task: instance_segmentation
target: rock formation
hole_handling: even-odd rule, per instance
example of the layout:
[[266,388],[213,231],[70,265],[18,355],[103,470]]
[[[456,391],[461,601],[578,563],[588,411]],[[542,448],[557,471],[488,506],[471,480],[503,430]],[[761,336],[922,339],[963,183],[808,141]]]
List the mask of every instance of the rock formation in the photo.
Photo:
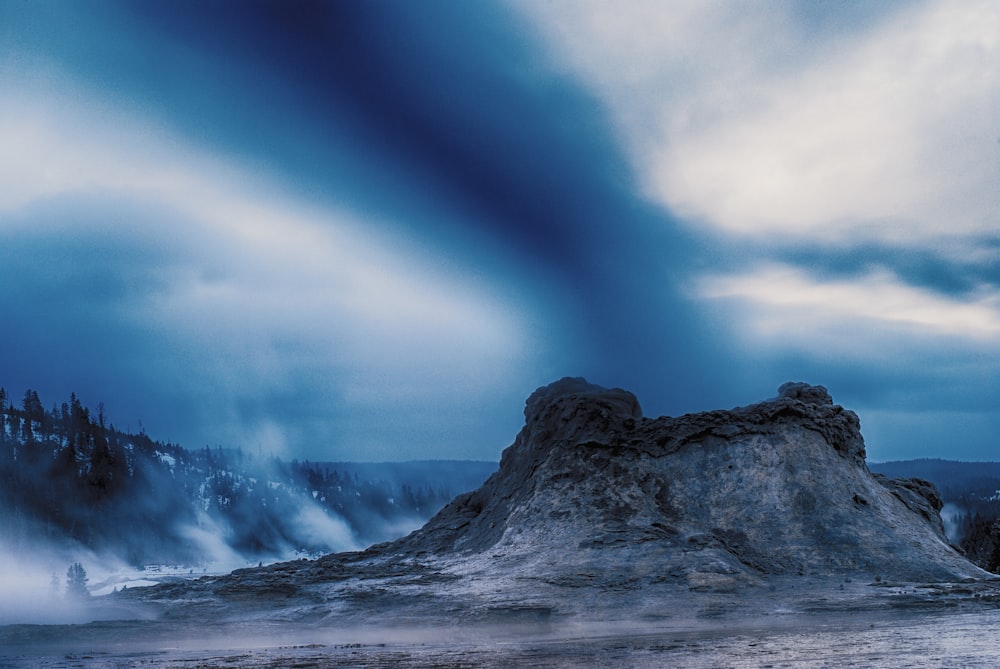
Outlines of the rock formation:
[[405,615],[477,615],[500,611],[507,615],[576,614],[602,607],[628,607],[660,616],[694,593],[733,599],[737,593],[804,582],[828,588],[838,583],[883,581],[950,582],[987,576],[948,545],[938,514],[940,499],[932,485],[921,480],[887,480],[869,473],[857,415],[834,404],[824,387],[792,382],[779,388],[779,397],[746,407],[673,417],[645,418],[631,392],[594,386],[579,378],[565,378],[535,391],[526,402],[524,427],[502,457],[499,469],[480,489],[457,497],[419,531],[360,553],[334,555],[175,586],[142,595],[147,601],[198,600],[212,607],[235,601],[302,610],[307,603],[312,616],[359,616],[388,607]]
[[478,490],[454,500],[422,529],[387,550],[439,555],[490,553],[494,563],[524,562],[536,576],[600,585],[608,579],[635,583],[674,581],[695,588],[716,589],[758,582],[765,576],[806,575],[946,581],[982,574],[947,543],[938,513],[942,503],[932,485],[922,480],[885,480],[869,473],[857,415],[833,403],[825,388],[798,383],[784,384],[775,399],[743,408],[653,419],[644,418],[634,395],[621,389],[608,390],[568,377],[536,391],[527,401],[524,428],[503,456],[499,471]]

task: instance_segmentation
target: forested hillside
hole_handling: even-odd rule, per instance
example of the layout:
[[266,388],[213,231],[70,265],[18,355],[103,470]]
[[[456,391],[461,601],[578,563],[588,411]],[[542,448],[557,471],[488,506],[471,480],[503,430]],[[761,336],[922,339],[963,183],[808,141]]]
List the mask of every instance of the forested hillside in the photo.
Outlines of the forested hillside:
[[332,463],[288,462],[235,449],[209,448],[190,450],[152,438],[144,432],[122,432],[107,420],[102,404],[93,412],[75,397],[47,410],[36,392],[29,389],[17,403],[0,388],[0,540],[13,549],[38,543],[76,542],[98,553],[111,553],[133,564],[198,564],[236,557],[255,560],[352,549],[397,536],[419,525],[456,494],[477,487],[497,465],[486,462],[430,462],[357,465]]

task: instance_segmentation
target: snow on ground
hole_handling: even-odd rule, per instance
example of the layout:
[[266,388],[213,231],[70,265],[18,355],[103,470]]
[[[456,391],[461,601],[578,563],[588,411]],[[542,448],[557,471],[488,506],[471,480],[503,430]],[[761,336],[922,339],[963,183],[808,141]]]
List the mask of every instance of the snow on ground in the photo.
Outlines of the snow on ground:
[[128,588],[145,587],[157,585],[162,582],[146,579],[138,579],[124,582],[120,584],[106,585],[97,589],[91,589],[92,596],[104,596],[123,589]]
[[176,459],[174,456],[158,451],[154,452],[158,458],[164,463],[168,465],[173,470],[176,464]]
[[258,566],[259,562],[247,562],[236,565],[229,563],[209,563],[196,567],[177,565],[146,565],[140,568],[123,567],[101,574],[100,580],[91,579],[89,589],[92,596],[103,596],[124,588],[146,587],[172,581],[194,579],[209,575],[219,575],[228,573],[237,568]]

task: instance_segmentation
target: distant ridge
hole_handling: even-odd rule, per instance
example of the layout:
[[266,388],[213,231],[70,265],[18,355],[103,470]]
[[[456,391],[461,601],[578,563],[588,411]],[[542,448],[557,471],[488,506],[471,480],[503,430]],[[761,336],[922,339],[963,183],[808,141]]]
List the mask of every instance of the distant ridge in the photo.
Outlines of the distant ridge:
[[932,481],[940,488],[947,486],[964,484],[983,479],[1000,479],[1000,461],[959,461],[936,458],[920,458],[922,459],[902,460],[869,463],[869,467],[874,471],[880,472],[892,477],[921,477]]

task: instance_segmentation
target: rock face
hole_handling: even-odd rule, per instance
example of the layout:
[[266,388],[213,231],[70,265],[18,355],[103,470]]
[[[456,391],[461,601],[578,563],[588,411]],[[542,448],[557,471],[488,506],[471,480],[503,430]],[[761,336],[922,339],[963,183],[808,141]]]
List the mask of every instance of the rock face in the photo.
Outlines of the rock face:
[[696,588],[754,581],[765,575],[852,575],[912,580],[950,580],[979,573],[947,543],[938,513],[941,503],[932,485],[918,480],[896,481],[874,477],[866,468],[864,443],[856,414],[834,404],[825,388],[801,383],[783,384],[777,398],[747,407],[668,418],[644,419],[635,396],[625,390],[600,388],[578,378],[566,378],[536,391],[527,401],[524,427],[502,459],[499,471],[478,490],[456,499],[420,530],[392,548],[438,554],[490,552],[506,560],[522,557],[539,563],[539,555],[559,556],[582,565],[611,559],[636,579],[679,579]]
[[[308,600],[320,616],[347,615],[352,611],[392,606],[420,615],[429,611],[580,612],[603,606],[631,607],[659,612],[677,604],[676,593],[726,595],[801,581],[832,583],[881,581],[942,582],[988,577],[947,544],[938,514],[942,502],[931,484],[918,480],[887,480],[869,473],[857,415],[835,404],[823,387],[791,382],[780,387],[778,397],[747,407],[655,419],[645,418],[631,392],[594,386],[579,378],[565,378],[535,391],[526,402],[524,427],[502,457],[499,470],[477,491],[459,496],[419,530],[402,539],[357,553],[335,555],[207,580],[201,586],[205,596],[226,599],[240,595],[241,606],[264,587],[300,604]],[[159,591],[163,599],[182,596],[192,602],[191,585],[181,595]]]

